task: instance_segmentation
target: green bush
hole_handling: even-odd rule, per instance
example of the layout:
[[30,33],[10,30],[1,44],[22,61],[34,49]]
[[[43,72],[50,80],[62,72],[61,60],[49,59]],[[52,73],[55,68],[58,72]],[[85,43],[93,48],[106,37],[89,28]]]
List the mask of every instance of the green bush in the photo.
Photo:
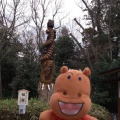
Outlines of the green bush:
[[91,115],[95,117],[99,120],[110,120],[110,115],[109,111],[105,108],[101,106],[96,104],[92,104],[92,109],[91,107],[90,115]]
[[[47,102],[40,101],[36,99],[31,99],[30,98],[29,103],[26,108],[26,112],[25,115],[21,115],[20,117],[19,112],[19,106],[17,104],[17,100],[13,99],[8,99],[4,100],[0,100],[0,120],[38,120],[39,116],[39,114],[43,111],[50,108],[49,107],[49,106]],[[100,105],[93,104],[92,107],[91,112],[90,110],[90,115],[91,115],[98,118],[98,120],[110,120],[109,117],[109,113],[105,108],[100,106]]]
[[48,109],[48,104],[46,102],[42,102],[36,99],[30,99],[28,105],[26,107],[26,111],[25,115],[19,115],[19,106],[17,104],[17,100],[13,99],[7,99],[5,100],[0,100],[0,120],[38,120],[38,119],[40,112],[44,111],[44,110]]

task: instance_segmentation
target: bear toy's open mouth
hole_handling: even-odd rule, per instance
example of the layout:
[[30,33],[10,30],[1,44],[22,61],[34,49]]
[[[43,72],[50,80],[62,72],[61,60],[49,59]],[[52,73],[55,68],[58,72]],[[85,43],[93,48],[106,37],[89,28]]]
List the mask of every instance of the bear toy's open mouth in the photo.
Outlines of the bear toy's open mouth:
[[59,103],[58,101],[59,107],[62,113],[66,115],[75,115],[79,113],[83,106],[83,103],[67,103],[59,101]]

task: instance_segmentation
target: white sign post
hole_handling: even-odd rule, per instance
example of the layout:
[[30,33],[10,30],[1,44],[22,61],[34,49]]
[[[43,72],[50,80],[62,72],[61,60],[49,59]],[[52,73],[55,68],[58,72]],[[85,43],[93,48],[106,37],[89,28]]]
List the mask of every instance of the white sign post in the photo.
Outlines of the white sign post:
[[18,92],[18,100],[19,110],[19,114],[25,114],[26,109],[26,105],[28,105],[28,101],[29,91],[24,89],[20,90]]

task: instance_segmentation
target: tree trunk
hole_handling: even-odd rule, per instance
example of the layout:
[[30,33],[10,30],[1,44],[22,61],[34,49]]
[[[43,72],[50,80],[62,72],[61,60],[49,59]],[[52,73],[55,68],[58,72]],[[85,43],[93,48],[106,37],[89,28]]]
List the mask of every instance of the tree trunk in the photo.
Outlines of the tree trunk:
[[0,99],[2,99],[2,85],[1,72],[1,61],[0,63]]

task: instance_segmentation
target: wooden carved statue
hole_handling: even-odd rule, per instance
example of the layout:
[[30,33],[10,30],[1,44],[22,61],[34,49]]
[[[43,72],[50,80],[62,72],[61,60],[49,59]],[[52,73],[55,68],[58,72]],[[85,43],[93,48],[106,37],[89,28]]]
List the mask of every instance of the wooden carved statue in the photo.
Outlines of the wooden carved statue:
[[53,20],[49,20],[47,24],[47,31],[46,29],[47,38],[46,42],[44,44],[42,50],[43,48],[42,53],[40,58],[41,66],[40,81],[40,89],[42,89],[42,87],[43,83],[45,87],[46,85],[48,88],[48,85],[51,85],[52,81],[53,81],[55,68],[54,57],[54,45],[55,47],[54,42],[55,37],[56,39],[56,32],[53,28],[54,26],[54,22]]

